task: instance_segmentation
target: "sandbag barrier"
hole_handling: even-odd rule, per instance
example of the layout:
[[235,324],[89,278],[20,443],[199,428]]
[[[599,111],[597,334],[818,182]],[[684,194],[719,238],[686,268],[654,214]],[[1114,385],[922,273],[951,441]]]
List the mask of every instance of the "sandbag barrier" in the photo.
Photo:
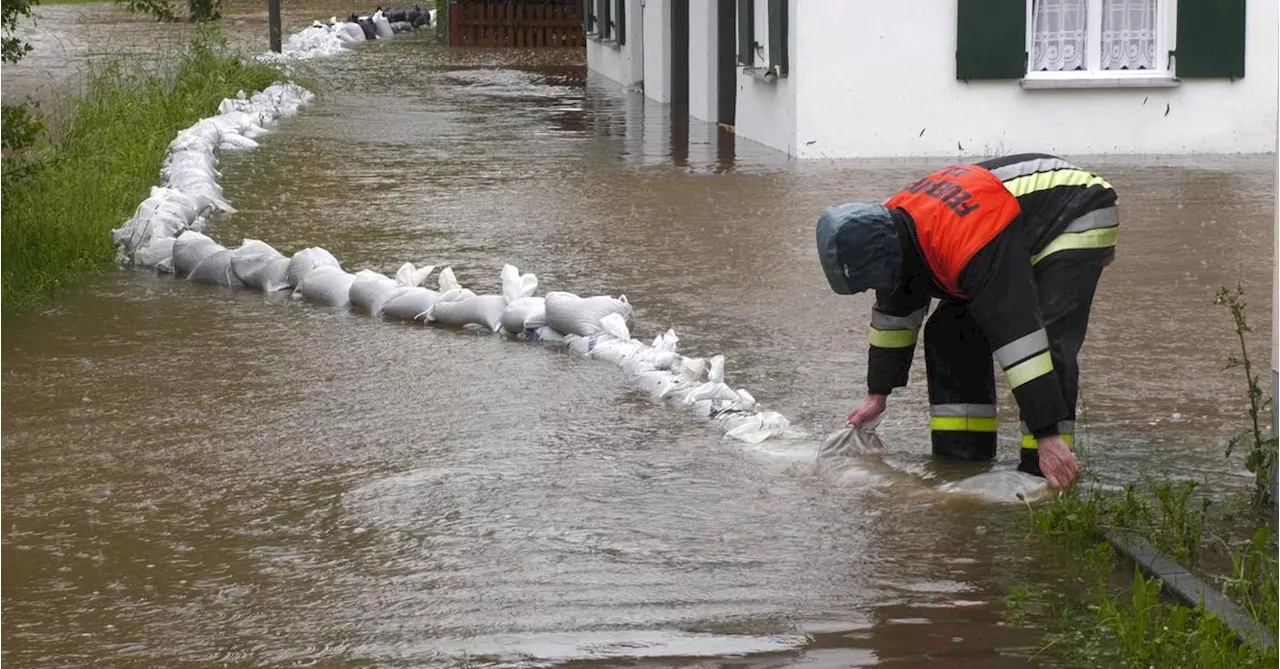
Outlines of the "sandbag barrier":
[[416,4],[413,8],[383,10],[380,6],[372,13],[352,13],[345,21],[333,16],[327,22],[313,21],[312,25],[292,35],[282,45],[280,53],[267,52],[256,57],[263,62],[287,62],[340,54],[347,50],[344,45],[353,43],[390,38],[396,34],[413,31],[436,25],[436,9],[424,10]]
[[[583,297],[559,290],[536,297],[537,275],[520,272],[509,263],[501,269],[502,294],[479,294],[459,284],[450,266],[440,270],[436,291],[423,286],[435,266],[418,267],[406,262],[392,278],[365,268],[352,274],[328,250],[318,247],[304,248],[288,257],[262,240],[246,239],[237,247],[227,248],[203,233],[208,216],[236,211],[223,197],[219,179],[217,151],[252,149],[271,122],[294,115],[315,96],[293,83],[276,83],[261,92],[222,101],[217,114],[179,132],[161,165],[161,181],[126,223],[112,232],[119,264],[151,268],[194,282],[271,293],[288,291],[297,299],[324,306],[353,309],[372,317],[404,320],[433,325],[481,328],[511,338],[559,347],[582,356],[616,364],[655,398],[666,401],[719,424],[727,437],[755,444],[786,431],[790,422],[779,413],[763,410],[746,389],[733,389],[724,382],[724,356],[690,357],[678,352],[678,335],[669,329],[648,343],[632,338],[633,310],[626,298],[601,295]],[[327,25],[318,23],[291,37],[284,57],[306,58],[340,52],[341,42],[354,41],[355,23],[334,21]],[[389,23],[380,10],[371,18],[381,32]]]
[[679,352],[676,332],[670,328],[649,343],[632,338],[633,309],[625,296],[583,296],[556,290],[537,297],[538,278],[507,263],[501,271],[502,294],[479,294],[460,285],[450,265],[440,270],[435,291],[422,285],[436,268],[405,262],[392,277],[364,268],[352,274],[328,250],[318,247],[305,248],[288,257],[261,240],[246,239],[236,248],[227,248],[195,229],[183,229],[171,239],[157,238],[151,246],[121,246],[121,256],[193,282],[270,293],[289,291],[292,298],[325,307],[347,308],[371,317],[414,322],[427,325],[479,328],[512,339],[540,343],[618,366],[655,400],[663,400],[722,427],[725,437],[755,444],[785,432],[791,423],[780,413],[764,410],[746,389],[734,389],[724,381],[724,356],[690,357]]
[[[746,389],[735,389],[724,382],[724,356],[690,357],[678,351],[678,336],[671,328],[648,343],[632,337],[633,309],[625,296],[596,295],[584,297],[559,290],[536,296],[538,278],[506,263],[501,273],[502,294],[478,294],[460,285],[449,265],[439,271],[436,291],[423,286],[436,267],[404,263],[392,278],[364,268],[352,274],[326,248],[308,247],[287,256],[262,240],[244,239],[238,247],[228,248],[202,233],[210,215],[235,211],[222,195],[217,151],[251,150],[273,122],[294,115],[315,96],[292,82],[278,82],[257,93],[224,100],[215,115],[179,132],[162,163],[160,182],[121,227],[112,231],[119,264],[167,272],[194,282],[269,293],[290,291],[292,298],[324,306],[353,309],[373,317],[440,326],[482,328],[507,338],[553,346],[584,357],[614,364],[650,396],[708,420],[723,430],[724,438],[757,444],[781,435],[812,446],[812,436],[793,428],[785,415],[763,409]],[[292,36],[282,54],[261,54],[260,59],[300,60],[338,54],[364,30],[354,23],[332,20],[327,24],[318,23]],[[936,489],[941,492],[969,493],[995,501],[1025,500],[1046,490],[1042,479],[1031,481],[1017,471],[986,473]],[[815,463],[825,479],[834,482],[857,469],[868,473],[868,459],[879,460],[879,454],[857,445],[847,429],[830,435],[820,453],[844,468]],[[375,25],[387,21],[375,11]]]

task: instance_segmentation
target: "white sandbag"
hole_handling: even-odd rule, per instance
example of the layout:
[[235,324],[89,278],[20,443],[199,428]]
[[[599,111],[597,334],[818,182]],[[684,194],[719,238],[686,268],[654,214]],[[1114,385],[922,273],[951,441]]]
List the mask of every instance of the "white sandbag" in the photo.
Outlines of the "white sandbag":
[[461,290],[462,287],[456,278],[451,266],[446,266],[441,272],[438,278],[438,291],[443,295],[455,290]]
[[412,262],[404,262],[397,271],[394,278],[398,285],[406,287],[414,287],[421,286],[434,270],[434,265],[427,265],[420,268],[415,267]]
[[243,285],[232,270],[233,251],[224,248],[210,255],[200,262],[191,272],[188,277],[192,282],[232,287],[239,287]]
[[161,171],[161,178],[168,179],[178,174],[189,174],[202,177],[216,182],[222,175],[217,168],[218,164],[216,154],[197,150],[180,150],[170,152],[162,162]]
[[652,345],[641,350],[627,359],[622,366],[625,372],[629,374],[638,374],[646,371],[670,369],[681,361],[681,357],[676,351],[678,339],[673,329],[669,330],[655,338]]
[[724,356],[713,356],[710,360],[710,367],[707,373],[707,382],[695,386],[685,393],[678,393],[669,395],[669,399],[673,399],[679,404],[689,407],[700,402],[712,402],[717,399],[721,402],[731,402],[739,398],[737,391],[732,389],[724,380]]
[[783,434],[790,425],[789,420],[777,412],[765,411],[757,413],[746,414],[727,412],[719,414],[716,418],[717,422],[726,430],[724,438],[736,440],[752,444],[758,444],[770,438]]
[[223,246],[201,233],[193,231],[185,231],[176,237],[173,246],[173,271],[180,276],[187,276],[204,260],[218,251],[225,250]]
[[637,385],[651,396],[654,400],[658,400],[682,390],[695,386],[694,382],[680,374],[669,370],[652,370],[639,372],[635,376]]
[[632,324],[632,307],[627,301],[625,295],[618,298],[607,296],[580,297],[572,293],[561,291],[552,291],[545,296],[546,324],[561,333],[588,336],[602,332],[601,322],[603,318],[611,314],[619,314],[627,325]]
[[373,14],[372,20],[374,24],[377,37],[383,39],[392,37],[394,33],[391,27],[388,18],[387,20],[380,9]]
[[541,328],[546,324],[545,315],[545,297],[522,297],[507,303],[504,309],[501,323],[503,329],[512,334],[518,334],[526,330]]
[[143,267],[155,267],[157,271],[164,273],[173,273],[173,264],[172,251],[175,240],[173,237],[154,238],[145,249],[134,254],[134,262]]
[[519,333],[519,337],[528,341],[552,344],[562,345],[566,343],[566,336],[563,334],[551,328],[542,325],[541,327],[529,329]]
[[437,302],[426,312],[427,321],[449,325],[481,325],[495,332],[501,328],[502,314],[506,305],[505,299],[500,295],[477,295],[467,289],[458,289],[441,294]]
[[349,297],[351,285],[355,280],[355,275],[344,271],[339,267],[325,264],[314,268],[305,275],[297,287],[297,293],[301,295],[303,299],[318,304],[330,306],[345,306],[349,304]]
[[716,355],[711,358],[708,373],[708,383],[722,383],[724,376],[724,369],[725,359],[723,355]]
[[634,339],[624,339],[602,335],[605,339],[594,346],[588,355],[593,359],[605,361],[616,365],[621,366],[632,356],[646,347],[644,343]]
[[294,286],[299,286],[307,274],[317,267],[322,266],[341,267],[339,262],[328,250],[318,247],[309,247],[299,251],[291,257],[287,274],[289,283]]
[[502,294],[508,304],[520,299],[531,297],[536,291],[538,284],[536,276],[530,273],[520,274],[517,268],[510,264],[505,264],[501,272],[502,288]]
[[222,135],[222,140],[219,145],[219,150],[245,150],[255,148],[259,146],[258,142],[244,135],[236,133],[226,133]]
[[630,338],[630,333],[622,317],[617,314],[610,314],[601,321],[601,326],[604,331],[598,338],[598,342],[590,347],[589,354],[591,358],[608,362],[621,366],[629,357],[646,348],[644,343]]
[[396,280],[374,271],[368,270],[361,270],[356,273],[349,291],[349,301],[352,307],[372,316],[380,315],[385,303],[399,286]]
[[584,357],[590,357],[596,347],[602,343],[608,343],[617,341],[617,338],[604,332],[586,336],[569,333],[564,334],[563,340],[571,352]]
[[336,34],[341,41],[348,42],[360,42],[367,41],[363,30],[357,23],[351,22],[342,22],[339,27],[339,31]]
[[393,291],[382,307],[382,315],[404,320],[421,320],[440,297],[440,293],[420,286],[402,286]]
[[715,417],[724,412],[751,413],[755,411],[756,407],[755,399],[745,389],[739,389],[731,400],[716,396],[709,399],[702,399],[689,402],[684,406],[685,410],[699,417]]
[[731,401],[739,399],[736,391],[723,382],[707,382],[698,385],[681,399],[681,404],[687,406],[700,401],[708,401],[712,400]]
[[621,366],[625,373],[634,375],[650,371],[667,371],[672,369],[681,359],[679,355],[673,352],[660,351],[656,352],[650,347],[638,351],[623,362]]
[[203,119],[187,128],[179,131],[169,146],[170,151],[175,151],[191,150],[212,153],[220,140],[221,133],[217,126],[207,119]]
[[1035,502],[1052,498],[1055,494],[1044,478],[1016,470],[998,470],[975,475],[958,481],[949,482],[938,486],[938,490],[945,493],[961,494],[993,502]]
[[245,239],[239,247],[232,251],[232,272],[241,283],[248,288],[268,293],[292,287],[288,279],[288,268],[290,259],[268,244],[259,240]]
[[692,358],[681,356],[680,360],[672,366],[672,370],[681,374],[692,381],[699,381],[706,378],[708,369],[707,360],[704,358]]

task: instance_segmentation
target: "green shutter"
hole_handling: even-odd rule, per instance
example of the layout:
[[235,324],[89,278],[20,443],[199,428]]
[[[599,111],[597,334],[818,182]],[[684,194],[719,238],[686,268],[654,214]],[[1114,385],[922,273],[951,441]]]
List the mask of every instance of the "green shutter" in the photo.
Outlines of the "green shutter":
[[583,0],[583,12],[584,28],[585,34],[590,35],[595,34],[595,11],[594,13],[595,0]]
[[786,77],[788,70],[788,5],[787,0],[768,0],[769,62],[774,68],[778,77]]
[[956,75],[958,80],[1019,79],[1026,75],[1026,0],[958,0],[956,63]]
[[737,0],[738,49],[738,64],[750,67],[754,62],[754,50],[753,46],[754,40],[754,0]]
[[602,40],[608,40],[613,37],[611,9],[610,5],[613,0],[598,0],[598,10],[599,14],[597,20],[600,26],[599,32]]
[[1175,75],[1180,78],[1243,78],[1245,73],[1245,18],[1246,0],[1178,0],[1175,57]]
[[616,19],[617,32],[616,36],[617,42],[620,46],[625,44],[626,25],[625,20],[625,0],[616,0],[616,5],[614,9],[617,18]]

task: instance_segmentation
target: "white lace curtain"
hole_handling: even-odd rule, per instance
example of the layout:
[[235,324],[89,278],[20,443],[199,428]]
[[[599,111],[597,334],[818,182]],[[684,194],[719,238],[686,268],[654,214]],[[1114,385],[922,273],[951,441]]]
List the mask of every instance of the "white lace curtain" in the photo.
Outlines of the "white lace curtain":
[[1030,70],[1035,71],[1070,71],[1087,69],[1086,51],[1091,48],[1087,33],[1089,1],[1099,2],[1102,15],[1100,64],[1103,70],[1122,70],[1153,69],[1155,64],[1156,22],[1156,0],[1035,0],[1033,4],[1033,39]]
[[1127,70],[1154,69],[1156,56],[1156,0],[1104,0],[1103,5],[1102,25],[1101,68],[1105,70]]

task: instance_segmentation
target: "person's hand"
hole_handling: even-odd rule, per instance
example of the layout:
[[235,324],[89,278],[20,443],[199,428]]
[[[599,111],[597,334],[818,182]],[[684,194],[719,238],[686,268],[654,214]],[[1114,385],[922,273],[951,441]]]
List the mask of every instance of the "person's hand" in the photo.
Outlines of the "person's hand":
[[1074,456],[1060,434],[1048,437],[1037,439],[1039,464],[1041,471],[1050,487],[1056,491],[1060,492],[1068,488],[1078,475],[1078,467]]
[[869,394],[864,400],[861,406],[849,414],[848,419],[848,424],[854,428],[859,429],[868,422],[872,421],[885,411],[886,406],[887,396],[881,395]]

